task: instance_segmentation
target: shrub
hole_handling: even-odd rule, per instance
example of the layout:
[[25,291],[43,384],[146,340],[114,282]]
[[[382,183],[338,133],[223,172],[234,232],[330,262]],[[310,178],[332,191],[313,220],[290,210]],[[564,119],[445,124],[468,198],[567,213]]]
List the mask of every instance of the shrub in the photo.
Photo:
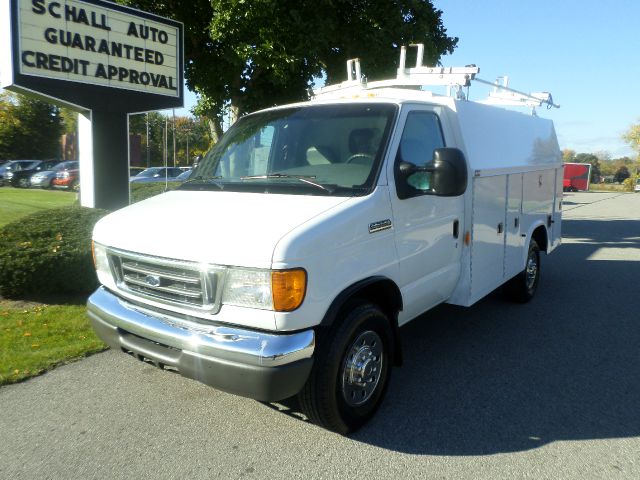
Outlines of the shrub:
[[[165,192],[165,182],[136,183],[135,182],[130,184],[131,188],[131,203],[135,203],[159,194]],[[181,182],[171,182],[167,182],[166,191],[172,190],[181,185]]]
[[0,295],[11,298],[52,294],[75,294],[92,292],[98,285],[92,261],[91,246],[91,234],[96,221],[108,212],[104,210],[83,208],[74,206],[40,211],[8,224],[0,229]]
[[623,184],[624,186],[624,190],[628,192],[633,192],[635,189],[637,175],[632,175],[624,180]]

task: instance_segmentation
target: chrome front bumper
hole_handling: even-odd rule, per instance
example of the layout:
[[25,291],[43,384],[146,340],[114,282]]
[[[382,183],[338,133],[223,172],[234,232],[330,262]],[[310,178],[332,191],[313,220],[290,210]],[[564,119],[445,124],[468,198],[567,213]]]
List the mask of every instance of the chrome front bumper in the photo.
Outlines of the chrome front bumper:
[[285,334],[274,334],[230,327],[199,324],[131,304],[101,287],[87,300],[88,315],[95,330],[102,340],[113,348],[123,350],[141,360],[146,360],[160,367],[173,367],[185,377],[192,378],[222,390],[264,401],[276,401],[296,394],[305,383],[311,369],[315,344],[314,330]]

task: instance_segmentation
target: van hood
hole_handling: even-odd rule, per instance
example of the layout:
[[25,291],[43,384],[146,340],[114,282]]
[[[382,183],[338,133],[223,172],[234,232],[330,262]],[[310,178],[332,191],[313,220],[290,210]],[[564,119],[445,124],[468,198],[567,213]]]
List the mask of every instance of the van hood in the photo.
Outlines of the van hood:
[[289,232],[318,215],[347,201],[349,197],[333,197],[227,192],[207,192],[173,191],[143,201],[117,211],[101,219],[95,226],[93,237],[96,242],[106,246],[133,252],[174,259],[224,265],[270,268],[274,250],[278,242]]

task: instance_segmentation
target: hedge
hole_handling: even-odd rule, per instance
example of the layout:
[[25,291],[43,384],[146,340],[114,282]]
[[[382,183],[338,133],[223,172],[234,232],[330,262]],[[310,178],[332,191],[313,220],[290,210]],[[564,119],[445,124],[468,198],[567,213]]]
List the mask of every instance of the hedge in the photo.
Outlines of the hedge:
[[40,211],[27,216],[6,225],[0,229],[0,295],[9,298],[17,298],[47,294],[75,294],[88,293],[97,288],[98,284],[92,260],[91,245],[91,236],[94,225],[108,211],[74,206]]
[[131,188],[131,203],[135,203],[167,191],[178,188],[182,184],[181,182],[169,181],[166,186],[164,182],[137,183],[135,182],[130,184]]

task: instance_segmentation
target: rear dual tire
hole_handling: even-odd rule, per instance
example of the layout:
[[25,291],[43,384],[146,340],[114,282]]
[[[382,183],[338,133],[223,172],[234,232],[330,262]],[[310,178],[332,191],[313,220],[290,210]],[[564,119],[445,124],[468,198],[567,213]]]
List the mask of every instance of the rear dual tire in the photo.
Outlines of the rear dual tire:
[[526,303],[534,297],[540,280],[540,250],[536,241],[532,238],[529,245],[527,257],[524,270],[507,282],[504,286],[504,292],[508,299],[518,303]]

